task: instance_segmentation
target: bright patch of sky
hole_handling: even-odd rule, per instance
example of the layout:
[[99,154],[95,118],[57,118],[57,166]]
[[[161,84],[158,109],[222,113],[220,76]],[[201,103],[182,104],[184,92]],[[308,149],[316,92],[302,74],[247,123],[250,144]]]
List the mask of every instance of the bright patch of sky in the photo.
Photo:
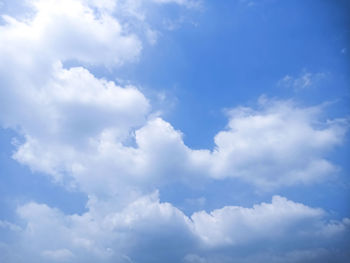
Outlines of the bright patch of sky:
[[350,197],[349,170],[349,121],[350,111],[349,18],[350,6],[347,1],[255,1],[243,0],[221,1],[195,0],[1,0],[0,8],[0,261],[5,263],[38,262],[190,262],[194,263],[239,262],[347,262],[349,257]]

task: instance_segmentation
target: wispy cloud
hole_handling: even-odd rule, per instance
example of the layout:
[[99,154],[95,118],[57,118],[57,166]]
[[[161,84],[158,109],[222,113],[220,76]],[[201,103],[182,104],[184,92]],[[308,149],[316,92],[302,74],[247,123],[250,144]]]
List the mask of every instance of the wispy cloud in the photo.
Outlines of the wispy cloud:
[[315,88],[323,81],[327,80],[328,74],[326,73],[312,73],[305,71],[303,71],[300,75],[296,76],[293,76],[287,75],[281,79],[278,83],[278,86],[291,89],[295,91],[301,91],[306,89]]

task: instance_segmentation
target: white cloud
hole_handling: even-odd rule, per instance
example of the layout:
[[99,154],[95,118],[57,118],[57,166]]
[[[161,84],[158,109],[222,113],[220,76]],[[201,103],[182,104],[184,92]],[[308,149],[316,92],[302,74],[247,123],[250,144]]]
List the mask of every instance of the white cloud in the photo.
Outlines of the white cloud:
[[[29,2],[33,5],[35,12],[32,18],[28,20],[20,21],[10,17],[5,16],[7,24],[1,27],[1,52],[10,56],[21,60],[16,62],[21,64],[25,63],[34,63],[29,59],[38,58],[44,61],[57,60],[66,61],[64,60],[75,59],[85,63],[111,65],[116,64],[121,64],[127,61],[136,59],[139,54],[142,47],[141,43],[135,35],[127,31],[114,17],[100,9],[96,12],[82,1],[76,0],[64,0],[60,1],[54,0],[45,1],[39,0]],[[35,64],[41,63],[36,60]]]
[[[227,245],[234,245],[243,244],[260,240],[267,242],[288,236],[291,238],[298,235],[305,236],[306,232],[314,233],[313,227],[320,228],[318,220],[324,216],[324,211],[293,202],[279,196],[274,196],[271,203],[263,203],[252,208],[247,208],[231,206],[226,207],[213,211],[209,214],[203,211],[194,213],[191,218],[193,220],[196,232],[206,244],[210,246]],[[311,225],[309,220],[317,222],[315,226]]]
[[[5,16],[7,23],[0,26],[0,55],[2,59],[0,66],[0,75],[2,86],[0,93],[0,102],[3,109],[0,114],[0,119],[3,126],[17,129],[29,138],[47,136],[69,135],[70,132],[75,133],[74,129],[87,129],[91,132],[100,129],[96,122],[92,126],[89,118],[95,116],[96,120],[113,116],[120,127],[140,121],[141,117],[135,112],[148,110],[148,102],[140,92],[131,87],[121,88],[108,81],[96,79],[93,75],[83,68],[64,69],[61,63],[67,60],[76,60],[86,63],[109,65],[120,64],[137,59],[142,46],[136,35],[126,31],[116,19],[102,9],[93,9],[83,1],[74,0],[54,1],[41,1],[37,0],[29,2],[34,6],[35,10],[33,14],[25,19],[19,20]],[[73,112],[67,113],[68,109],[75,110],[73,118],[68,117]],[[123,108],[128,111],[127,115],[123,115]],[[135,113],[129,112],[131,104]],[[65,123],[60,127],[59,122]],[[68,126],[73,129],[67,130]]]
[[[191,245],[190,220],[179,210],[167,203],[160,203],[157,193],[139,198],[122,209],[114,209],[113,205],[108,207],[108,211],[103,211],[99,208],[101,204],[98,200],[89,203],[89,211],[81,215],[65,215],[61,212],[45,205],[30,203],[23,206],[18,209],[19,216],[26,222],[26,227],[19,240],[22,245],[19,249],[31,258],[45,258],[49,262],[60,259],[78,259],[85,262],[127,262],[126,259],[137,260],[163,257],[165,260],[167,256],[174,254],[177,258],[187,244]],[[173,250],[149,252],[161,245]],[[182,246],[176,242],[183,242]],[[117,200],[110,200],[111,203]]]
[[66,70],[58,66],[53,77],[43,89],[33,92],[33,97],[27,97],[26,103],[31,105],[31,117],[26,116],[25,108],[23,113],[17,110],[15,118],[10,118],[12,128],[19,124],[26,137],[26,143],[21,145],[16,153],[15,158],[29,165],[33,170],[47,173],[59,177],[60,172],[69,172],[80,171],[83,165],[79,163],[80,157],[84,159],[86,155],[92,158],[97,154],[98,150],[93,141],[99,138],[107,138],[112,141],[117,140],[120,145],[129,135],[131,128],[140,125],[145,122],[145,116],[149,109],[148,100],[135,88],[130,86],[123,88],[117,86],[112,82],[101,79],[97,79],[86,70],[82,68],[74,68]]
[[341,143],[348,125],[345,120],[324,121],[320,119],[321,107],[301,108],[296,106],[290,101],[265,100],[263,97],[260,101],[260,110],[255,110],[251,108],[237,108],[230,111],[230,119],[227,131],[219,132],[215,138],[216,148],[212,154],[214,162],[214,177],[220,177],[230,176],[238,177],[262,186],[290,185],[297,183],[307,183],[316,181],[335,172],[337,168],[324,158],[326,152],[331,148]]
[[[26,225],[19,238],[23,247],[19,247],[18,253],[32,259],[44,259],[48,262],[65,261],[70,262],[76,259],[86,262],[143,262],[164,262],[168,257],[170,262],[180,262],[183,258],[188,262],[217,262],[222,257],[232,260],[261,253],[257,242],[262,241],[269,245],[279,244],[283,251],[291,256],[297,257],[295,249],[306,251],[310,249],[315,252],[329,242],[334,242],[346,235],[349,227],[349,218],[343,221],[329,222],[325,220],[327,216],[325,211],[290,201],[282,197],[274,196],[271,203],[262,203],[249,208],[234,206],[230,206],[207,213],[203,211],[194,213],[190,218],[168,203],[160,203],[157,192],[150,195],[140,197],[122,209],[115,209],[109,206],[110,210],[96,213],[100,206],[99,199],[89,206],[87,212],[81,215],[65,215],[58,210],[47,206],[34,203],[26,204],[18,209],[19,214]],[[340,226],[341,230],[326,235],[324,231],[334,224]],[[278,256],[277,252],[264,256],[267,261]],[[236,249],[241,249],[242,253],[232,254]],[[208,251],[212,251],[214,255],[207,255]],[[289,262],[298,262],[296,259]],[[299,254],[300,258],[306,258]]]
[[[325,158],[328,151],[342,142],[348,125],[346,120],[332,120],[324,121],[320,120],[321,107],[301,108],[295,106],[291,101],[261,100],[259,110],[248,108],[237,108],[230,111],[227,130],[221,131],[215,136],[215,148],[211,150],[192,150],[184,144],[181,132],[175,130],[171,125],[160,118],[151,119],[140,128],[132,132],[134,127],[142,124],[147,114],[147,104],[142,95],[135,90],[115,88],[116,92],[126,93],[131,99],[129,104],[125,98],[123,107],[117,103],[118,107],[109,109],[108,99],[114,100],[107,89],[103,89],[106,94],[98,97],[91,86],[91,96],[87,92],[86,96],[73,101],[74,109],[69,108],[71,97],[70,93],[54,89],[65,96],[54,95],[55,101],[64,102],[63,106],[59,105],[57,113],[63,116],[56,122],[46,122],[58,131],[52,140],[52,133],[28,136],[25,144],[19,146],[15,158],[36,170],[52,174],[57,178],[61,173],[71,176],[84,192],[91,194],[107,193],[114,194],[125,189],[133,189],[141,192],[177,181],[184,182],[207,177],[219,179],[234,178],[254,184],[261,190],[270,190],[276,187],[317,182],[335,174],[338,168]],[[134,146],[125,145],[126,140],[134,140]],[[70,116],[64,111],[68,106],[69,112],[78,112]],[[139,109],[133,105],[145,105]],[[82,111],[80,107],[84,110],[82,115],[76,114]],[[62,87],[70,87],[66,82]],[[103,105],[98,103],[103,100]],[[93,123],[93,127],[88,126]]]

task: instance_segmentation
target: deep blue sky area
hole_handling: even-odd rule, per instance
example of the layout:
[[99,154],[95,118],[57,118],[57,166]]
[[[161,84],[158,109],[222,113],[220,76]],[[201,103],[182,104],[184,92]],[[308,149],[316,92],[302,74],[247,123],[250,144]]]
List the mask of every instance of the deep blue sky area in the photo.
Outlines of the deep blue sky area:
[[[119,74],[127,79],[134,79],[152,89],[166,90],[171,96],[175,96],[177,104],[167,117],[176,127],[184,132],[186,142],[196,148],[212,146],[212,136],[225,125],[226,120],[222,113],[222,109],[241,105],[254,104],[257,97],[263,94],[274,97],[285,98],[293,97],[301,103],[310,105],[335,100],[341,105],[340,113],[346,112],[349,93],[349,57],[348,50],[350,33],[348,29],[349,19],[349,4],[345,1],[266,1],[258,2],[251,6],[237,1],[217,1],[208,3],[204,10],[171,34],[162,34],[158,46],[146,50],[139,63],[130,65]],[[299,77],[304,71],[314,73],[324,73],[328,76],[315,88],[296,92],[277,86],[278,81],[287,75]]]

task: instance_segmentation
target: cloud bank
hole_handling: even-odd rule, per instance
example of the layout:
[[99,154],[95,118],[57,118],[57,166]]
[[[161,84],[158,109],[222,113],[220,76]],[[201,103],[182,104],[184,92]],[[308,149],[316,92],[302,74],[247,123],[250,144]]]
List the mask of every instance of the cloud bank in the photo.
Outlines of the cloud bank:
[[[135,200],[119,211],[102,211],[99,201],[89,202],[87,212],[81,215],[66,215],[59,211],[44,204],[28,203],[18,208],[18,214],[26,224],[17,234],[18,238],[14,247],[8,247],[9,255],[5,262],[25,262],[30,257],[33,262],[45,260],[47,262],[73,262],[77,260],[87,262],[161,262],[166,260],[170,262],[231,262],[235,259],[239,262],[253,262],[253,260],[245,261],[251,255],[263,259],[266,255],[266,243],[271,247],[279,247],[279,251],[270,251],[270,257],[280,256],[288,258],[301,256],[300,260],[311,260],[307,262],[325,262],[334,255],[339,257],[338,244],[348,234],[350,219],[339,221],[326,221],[327,213],[321,209],[313,208],[291,201],[279,196],[274,196],[271,203],[262,203],[250,208],[235,206],[228,206],[208,213],[204,211],[196,212],[190,218],[169,203],[160,202],[157,192]],[[23,252],[19,254],[11,254],[11,249]],[[304,252],[310,259],[304,256]],[[292,260],[289,262],[300,262]]]

